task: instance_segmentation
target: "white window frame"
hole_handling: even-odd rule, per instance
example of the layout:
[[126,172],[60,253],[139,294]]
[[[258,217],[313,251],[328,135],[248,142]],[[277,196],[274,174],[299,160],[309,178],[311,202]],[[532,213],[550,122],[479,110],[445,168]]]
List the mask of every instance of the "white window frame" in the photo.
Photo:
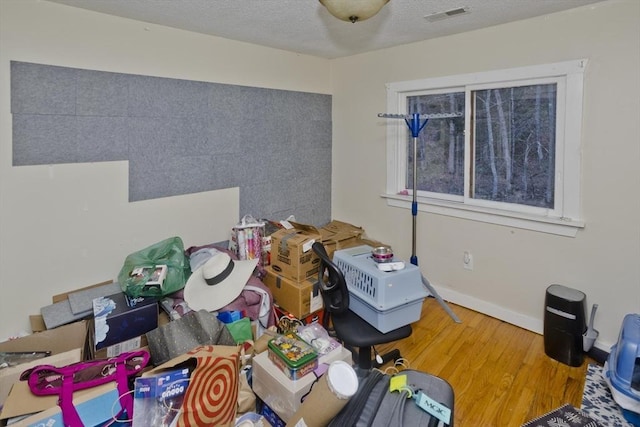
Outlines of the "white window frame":
[[[406,114],[406,97],[427,93],[466,91],[465,118],[471,115],[471,91],[490,88],[521,85],[536,80],[533,84],[548,82],[557,83],[556,126],[556,150],[554,208],[548,209],[469,198],[469,175],[465,172],[465,184],[464,197],[419,191],[417,195],[418,210],[472,220],[572,237],[585,225],[581,215],[581,139],[583,96],[583,77],[587,59],[493,71],[391,83],[387,83],[387,113]],[[399,195],[401,191],[406,190],[407,154],[407,141],[411,134],[404,120],[387,119],[387,173],[386,192],[382,195],[390,206],[411,209],[412,195]],[[468,154],[471,144],[470,120],[465,121],[465,171],[469,171],[471,159]]]

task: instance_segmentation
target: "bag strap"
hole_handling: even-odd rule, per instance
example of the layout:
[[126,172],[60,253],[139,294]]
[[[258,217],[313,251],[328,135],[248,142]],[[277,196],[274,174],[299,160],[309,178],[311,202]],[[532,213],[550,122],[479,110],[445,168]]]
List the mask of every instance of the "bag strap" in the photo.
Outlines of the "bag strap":
[[[147,351],[140,351],[123,353],[115,358],[96,360],[76,363],[59,368],[51,365],[41,365],[23,372],[21,379],[27,379],[31,391],[37,395],[47,395],[58,394],[60,398],[58,403],[61,409],[65,426],[82,426],[82,422],[73,403],[73,392],[109,382],[116,381],[120,404],[122,409],[117,416],[119,416],[125,411],[130,418],[133,414],[133,398],[129,392],[128,377],[141,371],[147,364],[150,356]],[[83,373],[89,373],[89,378],[84,378]]]
[[393,405],[390,411],[391,415],[391,419],[392,425],[396,425],[400,426],[404,425],[404,413],[407,400],[410,400],[409,392],[405,390],[401,390],[397,396],[393,396]]
[[[356,393],[334,419],[330,422],[329,426],[333,427],[346,426],[344,425],[355,426],[365,406],[370,399],[372,390],[382,382],[388,385],[389,376],[375,369],[369,372]],[[376,402],[371,406],[378,408],[381,398],[385,395],[381,395],[380,400]]]
[[73,403],[73,377],[68,375],[63,377],[63,381],[60,393],[59,403],[62,413],[63,421],[66,426],[82,426],[83,424],[78,413]]
[[[129,418],[133,418],[133,396],[129,391],[128,378],[129,374],[127,371],[127,367],[125,363],[119,363],[116,367],[116,382],[118,391],[119,399],[121,406],[122,410],[126,411],[126,413]],[[120,410],[119,416],[122,412]]]
[[[73,397],[74,385],[72,376],[67,375],[63,379],[63,383],[60,395],[59,405],[61,409],[65,425],[70,426],[82,426],[83,423],[73,403]],[[121,362],[116,364],[116,371],[115,375],[120,404],[122,408],[114,418],[118,418],[125,411],[128,417],[133,417],[133,397],[129,392],[127,371],[125,364]]]
[[72,378],[71,387],[73,391],[89,388],[116,380],[117,367],[121,365],[125,368],[126,375],[133,375],[138,373],[147,365],[150,356],[147,351],[141,350],[134,352],[126,352],[114,358],[102,359],[80,362],[60,367],[49,365],[39,365],[25,371],[21,374],[21,380],[26,380],[32,393],[39,396],[60,394],[65,378]]

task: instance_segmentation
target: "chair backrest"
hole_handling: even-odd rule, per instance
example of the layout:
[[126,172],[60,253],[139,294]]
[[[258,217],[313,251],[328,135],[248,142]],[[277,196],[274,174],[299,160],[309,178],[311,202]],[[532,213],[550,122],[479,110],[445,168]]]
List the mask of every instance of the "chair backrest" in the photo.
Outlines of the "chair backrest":
[[319,285],[322,296],[325,309],[333,315],[338,315],[347,311],[349,307],[349,294],[347,285],[344,277],[342,273],[329,257],[323,244],[319,242],[315,242],[312,246],[312,249],[320,259],[318,278]]

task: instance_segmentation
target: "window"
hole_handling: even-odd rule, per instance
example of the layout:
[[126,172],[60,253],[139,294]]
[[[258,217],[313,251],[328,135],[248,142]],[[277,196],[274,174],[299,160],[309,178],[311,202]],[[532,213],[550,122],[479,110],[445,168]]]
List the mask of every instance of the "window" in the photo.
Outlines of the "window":
[[[386,196],[390,205],[409,208],[408,196],[413,194],[414,170],[419,210],[563,235],[575,235],[577,229],[584,226],[580,216],[580,149],[584,60],[553,64],[388,84],[387,112],[405,116],[408,121],[388,119],[387,150],[389,161]],[[416,138],[409,125],[415,117],[418,113],[423,127]]]

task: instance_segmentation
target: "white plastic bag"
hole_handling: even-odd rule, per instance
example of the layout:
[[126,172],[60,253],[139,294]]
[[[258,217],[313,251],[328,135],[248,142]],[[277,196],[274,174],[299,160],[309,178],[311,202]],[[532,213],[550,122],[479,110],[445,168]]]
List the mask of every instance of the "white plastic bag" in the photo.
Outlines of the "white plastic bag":
[[258,259],[260,265],[264,265],[265,254],[263,248],[263,242],[265,227],[264,222],[258,221],[250,215],[245,215],[237,225],[233,227],[229,244],[229,250],[233,251],[237,256],[239,260],[243,260]]

